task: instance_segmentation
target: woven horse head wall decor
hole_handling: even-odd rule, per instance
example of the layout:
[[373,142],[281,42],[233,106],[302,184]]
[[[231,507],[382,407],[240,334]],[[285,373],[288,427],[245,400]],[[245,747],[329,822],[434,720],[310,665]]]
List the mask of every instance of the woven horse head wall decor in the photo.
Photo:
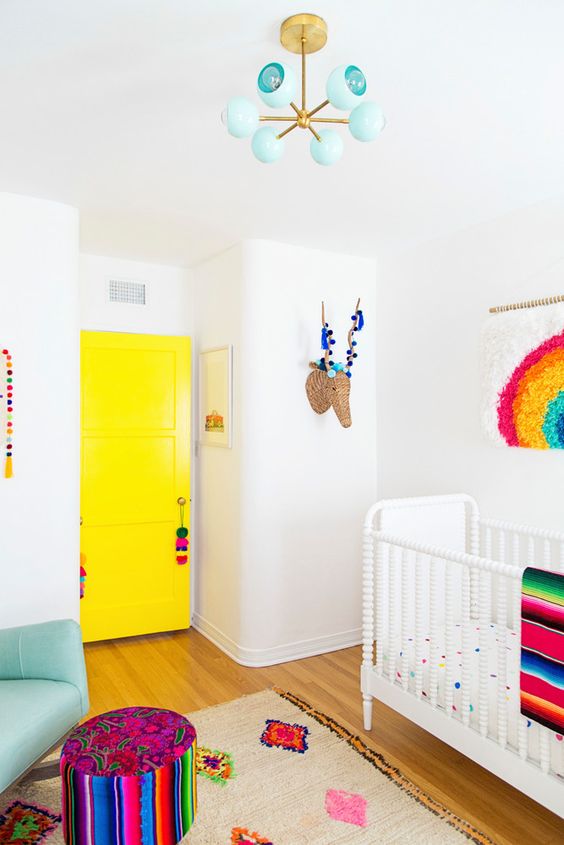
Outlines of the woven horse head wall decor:
[[325,308],[322,302],[322,314],[321,348],[324,352],[324,357],[310,363],[311,372],[306,381],[306,393],[312,409],[318,414],[323,414],[332,406],[341,425],[346,428],[352,425],[350,406],[351,370],[357,355],[356,348],[357,344],[356,335],[365,326],[359,298],[356,305],[355,312],[351,317],[351,324],[348,335],[346,363],[334,362],[333,348],[336,343],[333,332],[325,318]]

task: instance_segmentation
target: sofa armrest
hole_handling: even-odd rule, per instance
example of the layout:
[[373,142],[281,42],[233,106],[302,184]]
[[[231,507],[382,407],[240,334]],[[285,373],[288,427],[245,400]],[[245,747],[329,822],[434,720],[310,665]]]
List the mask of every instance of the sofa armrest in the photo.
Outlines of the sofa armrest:
[[82,716],[86,714],[89,707],[87,683],[81,630],[77,622],[66,619],[7,629],[0,629],[0,680],[13,680],[36,679],[66,682],[75,686],[80,696]]

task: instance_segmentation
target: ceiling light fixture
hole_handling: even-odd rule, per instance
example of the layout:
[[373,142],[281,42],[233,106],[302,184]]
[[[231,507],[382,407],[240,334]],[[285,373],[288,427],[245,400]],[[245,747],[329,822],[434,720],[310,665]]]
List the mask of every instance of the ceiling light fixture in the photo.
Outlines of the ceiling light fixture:
[[[271,108],[291,107],[296,114],[289,116],[262,116],[252,101],[240,96],[230,99],[222,115],[222,119],[231,135],[237,138],[252,137],[252,149],[256,158],[263,163],[272,163],[280,158],[284,151],[284,137],[297,128],[308,130],[312,136],[310,149],[313,160],[322,165],[331,165],[341,158],[343,150],[343,138],[332,128],[323,128],[334,124],[347,124],[354,139],[361,141],[373,141],[386,125],[382,109],[376,103],[363,101],[367,85],[363,72],[356,65],[340,65],[329,75],[326,86],[327,99],[310,110],[306,104],[306,55],[322,49],[327,41],[327,25],[321,17],[311,14],[296,14],[287,19],[281,24],[280,41],[289,52],[301,54],[301,108],[294,101],[297,90],[296,76],[292,68],[281,62],[273,61],[264,66],[258,75],[257,90],[262,101]],[[320,117],[319,112],[329,104],[341,111],[350,111],[349,118]],[[269,126],[259,127],[260,122],[289,122],[288,127],[281,131]]]

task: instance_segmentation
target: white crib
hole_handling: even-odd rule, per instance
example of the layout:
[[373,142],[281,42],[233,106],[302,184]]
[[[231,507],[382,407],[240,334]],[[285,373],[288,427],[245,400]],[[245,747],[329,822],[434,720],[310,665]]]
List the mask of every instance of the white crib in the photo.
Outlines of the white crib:
[[476,502],[466,494],[380,501],[367,512],[363,533],[363,657],[361,676],[365,730],[372,729],[372,701],[375,697],[564,818],[564,741],[551,731],[520,715],[519,689],[521,577],[526,564],[564,572],[564,534],[480,518]]

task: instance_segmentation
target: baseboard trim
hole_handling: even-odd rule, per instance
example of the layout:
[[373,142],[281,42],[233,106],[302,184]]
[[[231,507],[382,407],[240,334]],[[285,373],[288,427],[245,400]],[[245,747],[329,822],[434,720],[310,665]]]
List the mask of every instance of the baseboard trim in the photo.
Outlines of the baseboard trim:
[[244,648],[238,644],[198,613],[194,612],[192,622],[193,627],[233,660],[240,665],[253,668],[265,667],[352,647],[360,644],[362,640],[360,628],[333,634],[286,644],[262,650]]

